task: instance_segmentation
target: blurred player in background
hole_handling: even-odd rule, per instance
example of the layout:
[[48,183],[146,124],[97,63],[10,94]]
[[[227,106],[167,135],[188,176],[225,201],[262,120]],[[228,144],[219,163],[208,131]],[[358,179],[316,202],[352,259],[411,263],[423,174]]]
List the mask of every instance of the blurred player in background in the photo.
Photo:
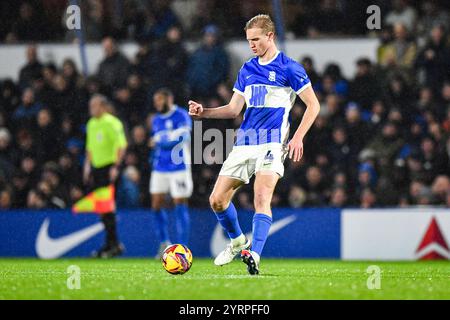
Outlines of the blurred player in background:
[[[256,57],[249,60],[242,66],[234,86],[234,93],[228,105],[217,108],[205,108],[200,104],[189,100],[189,112],[193,117],[212,118],[234,118],[239,115],[244,105],[247,105],[242,124],[237,133],[235,145],[222,167],[210,198],[210,204],[219,222],[228,234],[231,241],[227,248],[216,257],[214,263],[221,266],[230,263],[239,253],[250,274],[258,274],[260,258],[272,221],[271,200],[276,184],[284,172],[284,159],[288,152],[292,161],[300,161],[303,154],[303,139],[319,112],[320,106],[304,68],[295,61],[278,50],[275,43],[275,29],[274,24],[268,15],[258,15],[249,20],[245,26],[246,36],[251,49]],[[255,214],[253,218],[253,239],[251,243],[242,232],[239,224],[236,210],[231,200],[237,189],[248,182],[253,175],[257,176],[254,183],[254,198]],[[297,94],[307,107],[302,120],[292,139],[288,143],[289,131],[289,113],[296,99]]]
[[187,245],[189,239],[190,223],[188,208],[188,200],[193,191],[193,185],[190,164],[190,139],[192,127],[192,121],[188,114],[188,112],[174,104],[174,96],[170,90],[163,88],[156,91],[153,97],[154,106],[158,113],[154,117],[152,122],[151,143],[153,149],[153,167],[150,179],[150,190],[152,210],[157,224],[160,244],[157,258],[171,242],[169,238],[167,213],[163,206],[166,195],[170,194],[175,206],[176,230],[177,239],[174,239],[176,243]]
[[[114,185],[119,173],[119,168],[126,150],[127,142],[122,123],[118,118],[111,114],[112,107],[107,98],[102,95],[96,94],[91,99],[89,103],[89,109],[91,117],[87,124],[86,131],[86,158],[83,171],[83,179],[86,185],[89,183],[89,178],[93,178],[91,186],[93,190],[104,187]],[[111,200],[113,203],[111,212],[98,212],[104,225],[106,236],[106,241],[102,248],[95,252],[95,257],[107,258],[116,256],[122,254],[124,249],[122,244],[118,240],[116,225],[116,219],[114,193]]]

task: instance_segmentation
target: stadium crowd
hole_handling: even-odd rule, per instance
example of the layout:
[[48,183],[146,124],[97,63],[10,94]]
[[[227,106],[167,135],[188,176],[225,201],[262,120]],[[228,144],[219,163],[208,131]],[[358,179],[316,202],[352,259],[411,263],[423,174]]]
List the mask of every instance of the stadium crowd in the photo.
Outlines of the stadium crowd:
[[[241,26],[246,19],[264,8],[259,1],[242,1],[233,23],[215,12],[228,5],[221,1],[198,1],[198,6],[203,6],[190,29],[183,28],[175,11],[171,10],[171,1],[152,1],[153,10],[139,11],[141,1],[125,1],[121,21],[117,22],[102,1],[80,1],[84,5],[93,7],[88,18],[87,40],[102,42],[104,57],[94,75],[83,77],[73,61],[67,58],[62,65],[40,63],[38,45],[27,46],[27,63],[21,68],[17,82],[3,78],[0,88],[0,209],[19,208],[67,208],[87,191],[81,180],[81,170],[84,159],[85,124],[88,119],[88,100],[95,93],[103,93],[113,101],[116,113],[125,123],[129,142],[117,191],[118,207],[149,207],[148,184],[150,172],[151,149],[148,144],[151,118],[155,111],[152,105],[152,93],[159,87],[170,87],[176,95],[176,102],[184,107],[188,98],[195,98],[209,106],[219,106],[229,101],[235,76],[229,73],[229,56],[220,39],[242,35]],[[380,207],[422,205],[450,206],[450,75],[449,16],[439,5],[439,1],[423,1],[422,7],[410,6],[406,0],[394,1],[385,19],[375,62],[362,57],[356,62],[357,72],[351,80],[342,75],[339,65],[329,64],[322,73],[315,70],[314,57],[296,56],[306,69],[321,103],[321,112],[306,138],[304,159],[299,163],[286,161],[285,177],[281,180],[273,197],[273,206],[309,207]],[[360,34],[367,31],[351,29],[345,20],[337,3],[349,5],[349,1],[329,1],[319,1],[315,19],[300,19],[311,10],[313,1],[302,1],[296,6],[298,19],[292,19],[288,29],[297,36],[308,37]],[[41,27],[59,31],[46,38],[46,32],[37,32],[36,23],[42,23],[36,12],[47,12],[44,6],[59,2],[41,1],[43,7],[37,7],[27,1],[18,5],[18,18],[2,24],[1,36],[6,43],[70,39],[71,34],[56,26],[62,17],[45,20],[48,25]],[[197,207],[205,207],[221,164],[209,165],[193,165],[194,193],[190,205]],[[139,41],[139,49],[133,60],[123,56],[115,39]],[[243,116],[232,120],[208,120],[202,122],[203,128],[238,128]],[[243,186],[236,196],[236,206],[252,209],[251,186]],[[292,111],[292,128],[298,127],[305,106],[298,100]],[[185,40],[197,34],[203,34],[198,48],[190,54],[184,47]],[[337,19],[324,19],[331,14]],[[289,6],[297,1],[287,1]]]

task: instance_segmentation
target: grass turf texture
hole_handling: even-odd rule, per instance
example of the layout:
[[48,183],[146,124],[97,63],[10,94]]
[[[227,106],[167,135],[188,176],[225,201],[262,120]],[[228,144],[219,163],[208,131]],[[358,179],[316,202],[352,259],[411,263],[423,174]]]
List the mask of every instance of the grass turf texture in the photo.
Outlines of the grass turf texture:
[[[168,274],[162,267],[160,261],[145,259],[125,259],[105,260],[73,259],[46,261],[31,259],[0,259],[0,299],[197,299],[450,299],[450,265],[448,261],[416,262],[350,262],[318,260],[265,259],[261,265],[261,276],[248,276],[244,265],[240,260],[223,267],[214,266],[211,259],[194,259],[194,264],[188,273],[176,276]],[[367,280],[369,276],[366,272],[367,267],[373,264],[378,265],[381,269],[381,290],[371,290],[367,289]],[[69,275],[66,269],[71,265],[78,265],[81,270],[81,288],[77,290],[69,290],[66,283]]]

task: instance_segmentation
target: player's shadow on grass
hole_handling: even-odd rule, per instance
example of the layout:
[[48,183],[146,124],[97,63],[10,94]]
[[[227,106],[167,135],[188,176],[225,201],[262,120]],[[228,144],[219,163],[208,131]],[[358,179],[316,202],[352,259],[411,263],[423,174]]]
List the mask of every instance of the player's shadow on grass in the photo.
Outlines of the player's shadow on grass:
[[256,277],[260,277],[262,278],[266,277],[270,278],[273,277],[280,277],[280,275],[274,274],[269,274],[263,273],[265,274],[261,274]]

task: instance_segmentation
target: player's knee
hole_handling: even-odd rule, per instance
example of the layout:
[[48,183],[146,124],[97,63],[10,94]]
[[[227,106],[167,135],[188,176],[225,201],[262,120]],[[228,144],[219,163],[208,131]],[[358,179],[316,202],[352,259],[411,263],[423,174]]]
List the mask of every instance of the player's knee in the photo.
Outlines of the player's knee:
[[228,202],[223,197],[213,194],[212,194],[209,199],[209,202],[212,209],[216,212],[220,212],[224,211],[227,207],[228,206]]

